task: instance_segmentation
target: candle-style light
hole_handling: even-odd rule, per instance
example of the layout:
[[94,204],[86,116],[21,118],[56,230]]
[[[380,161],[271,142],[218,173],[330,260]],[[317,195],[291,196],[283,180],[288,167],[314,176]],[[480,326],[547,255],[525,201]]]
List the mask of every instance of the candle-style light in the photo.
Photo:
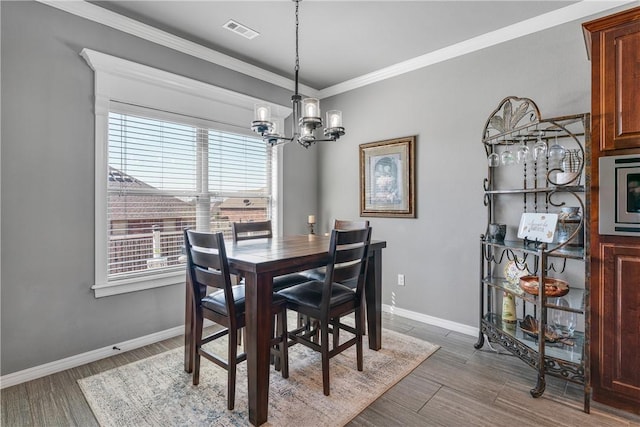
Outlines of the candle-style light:
[[315,234],[314,231],[314,226],[316,222],[315,217],[315,215],[309,215],[308,218],[308,224],[307,222],[309,229],[309,234]]
[[258,104],[257,108],[256,109],[256,115],[259,121],[269,121],[271,116],[270,111],[270,106],[268,105],[262,104]]
[[339,129],[343,129],[342,126],[342,112],[338,110],[331,110],[326,112],[326,118],[327,126],[329,130]]
[[342,113],[338,110],[328,111],[326,121],[327,127],[323,128],[326,139],[317,139],[314,133],[316,129],[323,126],[319,100],[315,98],[308,98],[302,99],[298,92],[299,56],[299,4],[300,0],[295,0],[295,50],[295,91],[291,98],[293,106],[292,137],[287,137],[280,134],[271,118],[270,104],[262,103],[256,104],[254,110],[254,118],[251,128],[263,137],[263,140],[272,146],[294,141],[307,148],[315,142],[328,141],[335,141],[345,134],[345,130],[342,124]]

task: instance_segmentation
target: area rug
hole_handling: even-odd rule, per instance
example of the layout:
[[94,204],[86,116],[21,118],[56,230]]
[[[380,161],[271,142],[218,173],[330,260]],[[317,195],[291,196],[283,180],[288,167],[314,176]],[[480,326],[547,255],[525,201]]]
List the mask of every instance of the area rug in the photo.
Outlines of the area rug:
[[[201,362],[200,384],[193,387],[191,375],[183,370],[183,347],[89,377],[77,380],[100,426],[248,426],[246,363],[238,365],[235,408],[232,412],[226,409],[226,371],[205,359]],[[354,346],[330,360],[330,396],[323,395],[320,354],[300,345],[291,346],[289,353],[290,374],[288,379],[284,379],[271,366],[269,398],[269,419],[265,426],[341,426],[347,423],[387,390],[402,379],[440,347],[436,345],[383,328],[382,339],[383,348],[378,351],[369,350],[365,336],[364,368],[362,372],[357,371]],[[222,342],[220,348],[225,349],[226,343]]]

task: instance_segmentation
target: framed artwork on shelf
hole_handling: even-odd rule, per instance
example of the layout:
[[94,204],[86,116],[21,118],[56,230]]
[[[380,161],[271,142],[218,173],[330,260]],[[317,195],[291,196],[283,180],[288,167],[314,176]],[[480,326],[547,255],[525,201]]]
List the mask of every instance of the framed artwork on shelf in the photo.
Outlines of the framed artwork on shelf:
[[360,181],[360,216],[383,217],[403,217],[416,218],[415,201],[415,136],[400,138],[363,144],[359,145]]

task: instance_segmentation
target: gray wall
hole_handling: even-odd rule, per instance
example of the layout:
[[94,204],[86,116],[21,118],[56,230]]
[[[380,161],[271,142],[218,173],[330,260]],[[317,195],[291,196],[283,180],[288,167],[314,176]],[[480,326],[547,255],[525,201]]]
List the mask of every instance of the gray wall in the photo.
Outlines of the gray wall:
[[[400,308],[475,327],[478,325],[479,237],[485,228],[487,216],[483,203],[483,180],[486,175],[486,156],[481,142],[482,132],[487,118],[503,98],[511,95],[531,98],[537,103],[544,118],[590,111],[590,69],[580,24],[575,22],[489,48],[324,100],[324,108],[342,108],[348,134],[339,143],[323,145],[320,151],[319,203],[324,227],[334,218],[357,218],[359,214],[358,144],[417,134],[417,219],[372,218],[373,238],[387,240],[388,246],[383,255],[383,303]],[[406,274],[406,287],[396,286],[398,273]]]
[[[85,47],[286,105],[290,103],[289,91],[185,55],[41,4],[32,2],[1,2],[1,39],[2,143],[1,162],[2,208],[1,332],[2,344],[1,371],[4,375],[181,325],[184,317],[184,290],[181,285],[96,299],[90,287],[94,277],[94,155],[93,72],[78,53]],[[317,155],[295,146],[285,146],[284,193],[286,233],[305,232],[306,214],[315,210]]]
[[[86,47],[288,106],[290,95],[288,91],[34,2],[0,2],[2,55],[1,250],[1,375],[8,374],[183,324],[183,288],[178,286],[95,299],[90,288],[93,278],[94,195],[93,73],[78,53]],[[477,325],[478,240],[487,216],[482,204],[482,182],[485,172],[484,152],[479,139],[486,119],[501,99],[512,94],[534,98],[545,117],[589,111],[589,66],[579,23],[571,23],[324,100],[322,109],[342,108],[348,134],[339,141],[306,150],[294,145],[284,147],[284,233],[304,233],[307,214],[317,214],[321,233],[333,218],[358,218],[358,144],[409,135],[417,135],[417,219],[372,219],[374,238],[388,240],[383,263],[384,303],[471,326]],[[406,287],[395,286],[397,273],[406,274]]]

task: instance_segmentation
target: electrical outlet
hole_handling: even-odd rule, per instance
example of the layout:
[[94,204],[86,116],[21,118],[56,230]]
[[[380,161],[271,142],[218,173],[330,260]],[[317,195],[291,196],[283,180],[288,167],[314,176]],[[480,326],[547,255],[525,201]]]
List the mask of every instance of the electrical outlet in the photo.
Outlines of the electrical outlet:
[[403,274],[398,274],[397,282],[398,286],[405,286],[405,275]]

